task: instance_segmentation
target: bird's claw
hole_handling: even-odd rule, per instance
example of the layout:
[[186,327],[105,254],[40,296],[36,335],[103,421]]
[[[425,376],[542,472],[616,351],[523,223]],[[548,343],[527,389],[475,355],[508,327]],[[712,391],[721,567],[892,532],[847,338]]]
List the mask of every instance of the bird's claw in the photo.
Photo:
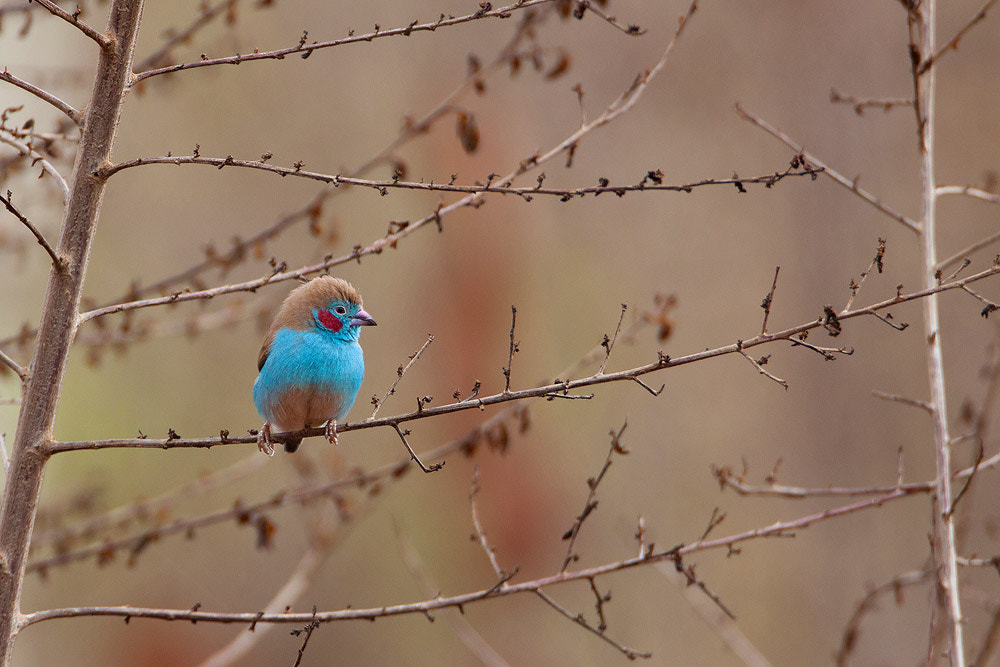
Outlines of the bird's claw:
[[339,440],[337,430],[337,423],[335,419],[330,419],[326,424],[324,434],[330,443],[337,446]]
[[271,431],[269,423],[265,422],[258,434],[258,438],[257,442],[259,451],[270,457],[274,457],[274,448],[271,439]]

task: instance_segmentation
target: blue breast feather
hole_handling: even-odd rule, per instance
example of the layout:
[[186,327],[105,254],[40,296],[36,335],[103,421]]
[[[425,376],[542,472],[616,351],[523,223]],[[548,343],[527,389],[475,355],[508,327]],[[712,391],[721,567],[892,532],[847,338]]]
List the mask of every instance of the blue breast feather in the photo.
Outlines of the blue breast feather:
[[364,363],[362,349],[357,342],[334,338],[314,330],[301,331],[284,328],[278,331],[274,337],[267,359],[253,386],[253,396],[258,412],[269,421],[273,421],[273,408],[287,390],[294,388],[325,393],[334,393],[340,397],[340,410],[328,417],[340,421],[344,419],[353,404],[362,382],[364,374]]

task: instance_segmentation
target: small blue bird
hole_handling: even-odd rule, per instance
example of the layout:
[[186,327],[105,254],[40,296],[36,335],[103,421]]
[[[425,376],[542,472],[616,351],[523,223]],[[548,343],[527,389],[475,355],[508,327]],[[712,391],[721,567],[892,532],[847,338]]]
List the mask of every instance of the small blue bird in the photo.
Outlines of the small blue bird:
[[[355,288],[345,280],[328,276],[320,276],[294,289],[283,302],[264,340],[258,359],[258,375],[253,387],[253,397],[257,410],[265,420],[258,437],[258,448],[272,457],[274,450],[270,436],[272,426],[281,431],[292,431],[326,424],[326,435],[332,444],[337,442],[337,421],[346,417],[355,400],[364,376],[363,352],[358,342],[361,326],[375,326],[376,322],[362,307],[362,298]],[[285,450],[290,453],[298,448],[302,438],[285,440]]]

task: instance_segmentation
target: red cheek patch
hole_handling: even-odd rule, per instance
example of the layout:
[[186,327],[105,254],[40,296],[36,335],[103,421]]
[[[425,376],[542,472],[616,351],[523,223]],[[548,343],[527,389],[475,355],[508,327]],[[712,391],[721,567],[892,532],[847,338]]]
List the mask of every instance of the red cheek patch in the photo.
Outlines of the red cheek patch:
[[333,332],[339,332],[342,328],[342,322],[337,318],[328,310],[324,309],[320,309],[317,313],[318,319],[323,326]]

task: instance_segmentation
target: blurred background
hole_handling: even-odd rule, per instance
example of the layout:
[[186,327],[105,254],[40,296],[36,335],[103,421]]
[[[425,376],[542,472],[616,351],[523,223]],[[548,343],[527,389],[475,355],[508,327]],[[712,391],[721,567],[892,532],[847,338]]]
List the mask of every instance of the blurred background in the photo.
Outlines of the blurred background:
[[[475,541],[468,497],[478,465],[480,518],[501,565],[524,580],[558,572],[567,546],[559,538],[574,523],[617,429],[631,454],[614,460],[576,545],[582,568],[633,556],[637,517],[660,548],[698,539],[716,507],[726,518],[711,534],[723,536],[837,506],[836,499],[787,500],[722,493],[710,467],[725,464],[760,485],[780,460],[777,482],[808,487],[893,485],[901,447],[905,481],[934,477],[931,425],[923,411],[872,397],[873,390],[927,399],[918,303],[890,310],[911,328],[899,333],[874,318],[850,320],[837,340],[815,333],[812,342],[856,349],[834,362],[788,344],[755,349],[791,387],[787,391],[734,355],[650,375],[657,399],[633,383],[597,386],[593,400],[533,401],[527,431],[510,422],[508,449],[449,454],[444,469],[429,476],[416,471],[304,505],[286,503],[242,524],[232,519],[29,574],[23,609],[112,604],[241,612],[262,610],[294,573],[309,573],[294,610],[394,605],[490,587],[496,575]],[[572,199],[489,197],[483,207],[461,209],[380,254],[332,270],[359,288],[378,327],[363,332],[368,374],[349,421],[363,420],[429,332],[435,338],[379,414],[409,412],[420,395],[442,404],[481,381],[483,394],[503,390],[511,306],[517,306],[515,389],[557,375],[613,333],[624,302],[626,326],[675,296],[665,341],[654,324],[616,347],[607,368],[616,370],[732,343],[760,332],[762,299],[781,265],[769,328],[777,330],[816,319],[826,303],[841,308],[884,237],[886,272],[868,277],[856,303],[871,303],[920,286],[918,238],[826,177],[787,179],[771,189],[723,187]],[[543,166],[549,187],[636,183],[657,168],[669,184],[785,170],[794,152],[736,115],[736,101],[778,126],[819,157],[907,216],[920,218],[917,144],[911,107],[864,111],[830,101],[831,89],[861,97],[911,96],[905,13],[897,2],[702,3],[667,65],[633,110],[580,140],[570,169],[562,156]],[[270,151],[272,164],[345,174],[377,155],[467,79],[470,53],[485,67],[502,53],[522,19],[515,16],[317,51],[309,57],[202,68],[147,80],[127,98],[114,154],[117,161],[168,154],[255,159]],[[260,427],[250,396],[262,334],[291,282],[260,290],[93,321],[82,328],[67,372],[55,432],[61,440],[209,435]],[[585,116],[594,118],[661,55],[687,2],[615,0],[605,11],[646,31],[631,37],[588,12],[581,21],[541,8],[516,73],[510,64],[481,72],[482,91],[468,85],[450,104],[475,119],[479,146],[468,154],[456,133],[456,112],[446,113],[367,174],[472,184],[557,144],[580,125],[579,83]],[[395,432],[373,429],[344,434],[336,450],[320,439],[307,440],[298,455],[264,459],[253,446],[60,454],[47,469],[33,560],[272,498],[277,494],[406,459]],[[852,614],[870,587],[928,565],[929,497],[920,495],[799,531],[794,538],[746,542],[738,555],[707,551],[685,561],[733,612],[746,638],[774,665],[832,662]],[[325,185],[256,171],[190,165],[131,168],[113,177],[107,190],[85,288],[90,303],[109,303],[229,249],[313,201]],[[625,661],[619,652],[527,594],[422,616],[325,625],[312,634],[303,664],[480,664],[449,621],[466,622],[510,665],[604,665]],[[293,46],[306,29],[310,42],[472,12],[475,2],[238,3],[169,53],[170,63]],[[997,16],[990,15],[938,64],[938,182],[990,186],[1000,153]],[[18,665],[196,665],[246,631],[245,627],[99,618],[54,621],[27,628],[17,640]],[[226,271],[215,267],[167,291],[250,279],[271,272],[270,258],[297,268],[383,237],[391,221],[418,220],[456,196],[346,187]],[[609,636],[663,664],[742,665],[674,576],[650,566],[601,578]],[[44,11],[15,12],[2,5],[1,66],[82,108],[90,93],[96,50],[90,41]],[[941,299],[949,407],[955,433],[966,432],[982,401],[999,330],[970,296],[951,291]],[[914,664],[926,656],[933,590],[926,582],[881,599],[861,624],[852,664]],[[47,258],[13,216],[0,223],[0,338],[37,323],[48,272]],[[54,241],[61,216],[59,189],[1,145],[2,181],[23,211]],[[940,255],[946,257],[997,230],[997,207],[953,196],[940,200]],[[997,486],[988,472],[964,499],[960,552],[988,557],[997,552]],[[136,58],[140,61],[199,16],[200,2],[147,3]],[[962,571],[969,646],[977,651],[998,608],[996,573]],[[462,437],[499,409],[415,422],[410,440],[419,453]],[[291,664],[303,639],[282,625],[269,630],[236,664]],[[49,107],[11,85],[1,86],[2,107],[16,107],[7,124],[50,131],[59,121]],[[593,595],[584,582],[547,590],[565,608],[597,624]],[[119,508],[128,521],[89,540],[66,532],[80,520]],[[943,7],[937,34],[949,39],[983,4],[960,0]],[[18,406],[0,405],[0,431],[12,442]],[[103,28],[108,5],[86,3],[82,18]],[[0,399],[19,395],[15,376],[0,375]],[[971,255],[976,271],[993,261],[993,246]],[[972,463],[969,443],[955,447],[956,464]],[[26,363],[31,343],[3,348]],[[979,288],[996,301],[1000,288],[994,280]],[[69,176],[72,144],[57,163]],[[992,428],[985,451],[997,451]]]

